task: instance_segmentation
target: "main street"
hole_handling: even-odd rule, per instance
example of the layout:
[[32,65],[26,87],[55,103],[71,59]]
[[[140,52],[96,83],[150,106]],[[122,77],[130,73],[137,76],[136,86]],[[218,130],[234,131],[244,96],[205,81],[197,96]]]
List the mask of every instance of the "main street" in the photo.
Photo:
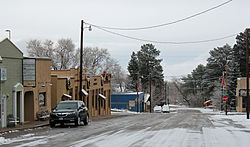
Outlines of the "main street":
[[250,122],[246,121],[243,125],[233,119],[245,117],[242,115],[232,115],[226,116],[222,113],[203,113],[198,109],[193,109],[185,108],[183,109],[177,109],[177,111],[169,113],[154,113],[130,114],[125,116],[89,122],[89,125],[76,127],[72,126],[63,126],[65,127],[58,126],[55,128],[45,127],[16,133],[6,134],[0,141],[5,146],[74,146],[99,146],[103,147],[108,146],[124,147],[131,146],[174,146],[187,147],[216,146],[249,146],[250,141],[248,141],[250,136]]

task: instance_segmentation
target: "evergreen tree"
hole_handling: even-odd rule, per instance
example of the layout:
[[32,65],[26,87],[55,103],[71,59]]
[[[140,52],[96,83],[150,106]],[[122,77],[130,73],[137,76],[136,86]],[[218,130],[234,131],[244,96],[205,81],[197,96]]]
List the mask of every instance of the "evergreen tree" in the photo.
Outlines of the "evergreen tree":
[[237,79],[237,78],[242,77],[246,77],[246,33],[241,33],[237,35],[236,39],[236,43],[233,47],[232,61],[233,62],[229,63],[229,94],[230,102],[231,106],[235,107],[236,105],[236,100],[235,102],[236,97]]
[[205,73],[206,68],[205,66],[200,64],[197,67],[192,73],[187,75],[188,76],[181,79],[185,82],[181,85],[181,86],[183,90],[183,93],[190,98],[191,104],[193,106],[201,106],[203,101],[204,101],[204,95],[203,91],[204,89],[203,80],[204,82],[203,76]]
[[[134,85],[130,88],[133,90],[136,90],[137,77],[137,73],[139,73],[140,77],[141,77],[142,89],[143,92],[149,91],[149,81],[150,75],[151,73],[152,81],[152,85],[155,86],[155,93],[160,94],[164,91],[163,88],[163,79],[164,79],[162,66],[160,64],[162,60],[163,59],[158,59],[156,58],[160,55],[160,51],[156,49],[154,45],[150,44],[145,44],[141,46],[141,50],[136,53],[132,52],[131,58],[129,62],[128,67],[129,75],[131,82],[132,83],[128,85]],[[159,97],[156,94],[155,97]]]
[[209,97],[213,96],[214,88],[218,88],[216,83],[219,81],[221,82],[222,80],[222,76],[224,71],[225,73],[226,65],[232,61],[232,48],[227,44],[222,47],[218,47],[213,50],[210,51],[210,56],[207,60],[208,62],[206,66],[206,71],[203,77],[204,79],[204,87],[206,87],[205,94]]
[[127,68],[129,73],[130,73],[129,75],[129,79],[130,83],[129,81],[130,84],[125,85],[127,86],[126,89],[132,90],[136,90],[137,72],[138,73],[139,66],[137,54],[134,52],[132,52],[131,58],[130,60]]

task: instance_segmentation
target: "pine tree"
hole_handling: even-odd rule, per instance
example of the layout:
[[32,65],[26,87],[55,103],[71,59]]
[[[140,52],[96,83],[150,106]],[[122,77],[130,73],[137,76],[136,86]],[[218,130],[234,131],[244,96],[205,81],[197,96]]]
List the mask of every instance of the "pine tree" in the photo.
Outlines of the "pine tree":
[[218,47],[213,50],[210,51],[210,56],[207,60],[208,62],[206,66],[206,71],[204,75],[204,84],[206,87],[206,94],[208,97],[213,96],[214,88],[218,88],[216,83],[222,79],[223,72],[225,72],[226,66],[225,66],[226,64],[231,62],[232,58],[232,48],[227,44],[222,47]]
[[132,90],[136,90],[136,88],[137,74],[139,67],[138,58],[136,53],[134,52],[132,52],[131,58],[130,60],[127,68],[129,73],[130,73],[129,76],[130,84],[125,85],[127,86],[126,89]]
[[236,100],[235,102],[236,97],[237,79],[237,78],[242,77],[246,77],[246,35],[245,33],[241,33],[237,35],[236,39],[236,43],[233,47],[232,56],[232,61],[233,62],[229,63],[229,97],[231,106],[234,107],[236,106]]
[[150,75],[151,73],[152,80],[152,84],[155,88],[154,95],[156,97],[160,97],[161,93],[165,90],[162,89],[164,88],[163,83],[164,76],[163,75],[163,69],[160,63],[161,63],[162,59],[160,59],[156,58],[160,55],[160,51],[156,49],[154,45],[150,44],[144,44],[143,46],[142,44],[140,51],[136,52],[138,53],[132,52],[131,58],[128,65],[129,76],[131,81],[130,87],[132,90],[136,90],[137,77],[137,73],[139,73],[141,79],[142,87],[142,91],[145,91],[143,92],[149,91],[149,81]]

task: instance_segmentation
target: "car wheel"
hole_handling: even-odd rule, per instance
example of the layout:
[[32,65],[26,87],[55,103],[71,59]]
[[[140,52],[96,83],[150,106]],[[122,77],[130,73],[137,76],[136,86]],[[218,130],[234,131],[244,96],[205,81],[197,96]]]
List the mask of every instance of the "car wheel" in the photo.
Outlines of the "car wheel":
[[88,125],[89,118],[88,115],[87,115],[84,121],[84,125]]
[[51,128],[55,127],[55,123],[50,122],[50,124],[49,124]]
[[75,121],[75,126],[79,126],[81,121],[79,115]]

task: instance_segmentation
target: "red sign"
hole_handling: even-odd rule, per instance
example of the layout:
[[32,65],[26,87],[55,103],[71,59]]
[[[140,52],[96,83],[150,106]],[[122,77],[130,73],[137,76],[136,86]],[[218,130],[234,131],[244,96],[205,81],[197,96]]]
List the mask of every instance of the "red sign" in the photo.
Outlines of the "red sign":
[[222,99],[224,103],[225,102],[229,99],[228,98],[225,94]]

